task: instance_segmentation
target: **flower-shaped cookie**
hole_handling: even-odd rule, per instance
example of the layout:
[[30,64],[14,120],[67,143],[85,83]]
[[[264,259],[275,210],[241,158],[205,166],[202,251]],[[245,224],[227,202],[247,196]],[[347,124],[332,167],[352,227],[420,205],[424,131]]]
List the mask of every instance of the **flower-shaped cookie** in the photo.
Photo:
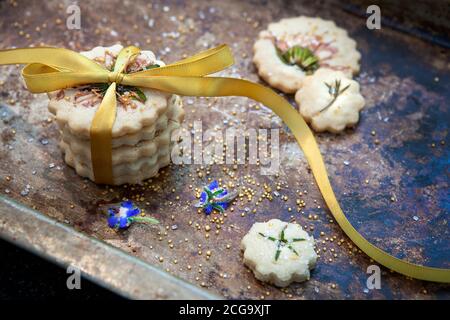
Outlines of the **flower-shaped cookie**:
[[272,86],[287,93],[293,93],[299,89],[305,76],[323,68],[327,68],[344,72],[349,77],[359,72],[359,60],[361,55],[356,49],[356,42],[350,38],[345,30],[337,27],[334,22],[310,17],[301,16],[295,18],[283,19],[276,23],[269,24],[268,29],[261,32],[254,46],[254,55],[253,60],[257,67],[259,75]]
[[313,75],[305,78],[301,89],[296,92],[295,99],[300,108],[300,112],[306,121],[309,122],[314,130],[319,132],[326,131],[337,133],[345,129],[346,127],[355,125],[359,119],[359,111],[365,106],[365,101],[360,92],[359,84],[355,81],[347,78],[345,74],[341,72],[325,69],[320,69]]
[[314,268],[317,257],[314,247],[314,238],[304,231],[298,224],[288,223],[275,219],[273,219],[265,223],[255,223],[242,240],[241,247],[244,252],[244,263],[253,271],[256,278],[262,281],[270,283],[283,288],[293,282],[301,282],[310,279],[310,269]]

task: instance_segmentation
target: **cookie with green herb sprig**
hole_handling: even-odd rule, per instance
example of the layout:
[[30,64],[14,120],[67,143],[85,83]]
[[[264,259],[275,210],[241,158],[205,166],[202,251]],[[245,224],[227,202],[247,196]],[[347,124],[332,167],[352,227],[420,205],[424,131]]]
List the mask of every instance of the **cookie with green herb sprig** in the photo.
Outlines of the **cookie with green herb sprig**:
[[264,223],[255,223],[241,241],[241,248],[244,252],[244,263],[251,269],[258,280],[270,283],[283,288],[293,282],[301,282],[310,279],[310,269],[314,268],[317,259],[317,255],[314,249],[314,238],[304,231],[301,226],[297,224],[284,222],[276,218]]
[[261,77],[273,87],[287,93],[293,93],[299,89],[305,76],[310,75],[322,68],[342,71],[349,77],[359,72],[359,64],[360,54],[356,49],[356,42],[350,38],[345,30],[336,26],[334,22],[310,17],[301,16],[294,18],[283,19],[278,22],[269,24],[268,29],[261,32],[254,46],[254,55],[253,60]]
[[302,88],[298,90],[295,96],[295,100],[299,106],[299,110],[303,117],[311,126],[316,132],[327,131],[337,133],[342,131],[347,127],[355,126],[359,120],[359,111],[365,106],[365,99],[360,93],[360,88],[358,83],[354,80],[348,78],[343,72],[326,69],[321,69],[312,75],[305,78],[303,82]]

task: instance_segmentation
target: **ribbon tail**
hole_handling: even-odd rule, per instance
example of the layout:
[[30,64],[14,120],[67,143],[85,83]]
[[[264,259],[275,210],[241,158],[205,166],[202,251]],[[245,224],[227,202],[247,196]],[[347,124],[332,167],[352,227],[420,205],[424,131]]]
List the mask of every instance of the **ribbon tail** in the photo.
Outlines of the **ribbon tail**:
[[24,48],[0,50],[0,65],[15,64],[26,64],[37,63],[46,65],[58,70],[59,71],[69,71],[90,72],[104,72],[104,69],[98,64],[77,52],[62,48],[40,47],[34,48]]
[[113,184],[112,165],[112,130],[116,116],[116,83],[113,82],[108,88],[98,109],[94,116],[91,126],[90,131],[92,167],[95,182],[102,184]]
[[246,80],[217,77],[168,77],[160,76],[152,78],[139,77],[139,85],[183,95],[192,96],[240,96],[247,97],[260,102],[268,107],[280,117],[293,133],[310,166],[320,191],[329,209],[339,225],[348,237],[365,253],[374,260],[388,268],[401,274],[418,279],[437,282],[450,283],[450,269],[436,268],[410,263],[395,257],[373,245],[367,240],[354,228],[341,209],[331,186],[326,168],[318,146],[313,134],[302,117],[289,102],[267,87]]

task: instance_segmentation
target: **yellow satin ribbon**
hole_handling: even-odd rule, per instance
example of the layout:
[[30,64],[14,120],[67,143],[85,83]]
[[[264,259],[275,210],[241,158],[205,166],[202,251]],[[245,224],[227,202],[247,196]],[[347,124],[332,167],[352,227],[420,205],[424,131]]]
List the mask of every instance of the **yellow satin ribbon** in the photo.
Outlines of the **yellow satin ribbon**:
[[332,189],[324,163],[314,136],[302,117],[286,100],[267,87],[245,80],[222,77],[204,77],[207,75],[224,69],[233,64],[233,58],[229,48],[224,44],[163,67],[127,74],[123,72],[140,50],[135,47],[127,47],[120,52],[113,71],[108,70],[78,53],[66,49],[54,48],[37,48],[17,49],[0,51],[0,64],[27,64],[22,73],[28,89],[35,93],[47,92],[82,85],[96,83],[110,83],[109,87],[98,110],[95,114],[91,128],[91,147],[93,166],[96,183],[112,183],[111,142],[111,133],[116,115],[116,104],[115,89],[117,84],[151,88],[176,94],[191,96],[244,96],[260,102],[272,109],[286,124],[292,132],[303,151],[311,168],[317,184],[328,207],[339,225],[348,237],[367,255],[382,265],[392,270],[413,278],[437,282],[450,283],[450,269],[436,268],[414,264],[397,258],[371,244],[352,226],[342,211]]

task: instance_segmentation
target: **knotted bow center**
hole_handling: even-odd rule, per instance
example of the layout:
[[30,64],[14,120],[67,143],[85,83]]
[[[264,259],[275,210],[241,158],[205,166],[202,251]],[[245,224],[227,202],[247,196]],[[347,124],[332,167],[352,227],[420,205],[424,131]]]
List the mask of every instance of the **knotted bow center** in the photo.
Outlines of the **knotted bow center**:
[[114,69],[108,74],[108,83],[116,83],[117,85],[121,84],[125,76],[125,71],[128,65],[133,62],[133,60],[140,54],[140,49],[134,46],[130,46],[122,49],[119,53],[116,60],[114,65]]
[[108,82],[111,83],[115,82],[117,85],[121,84],[124,78],[125,74],[120,71],[113,71],[108,74]]

